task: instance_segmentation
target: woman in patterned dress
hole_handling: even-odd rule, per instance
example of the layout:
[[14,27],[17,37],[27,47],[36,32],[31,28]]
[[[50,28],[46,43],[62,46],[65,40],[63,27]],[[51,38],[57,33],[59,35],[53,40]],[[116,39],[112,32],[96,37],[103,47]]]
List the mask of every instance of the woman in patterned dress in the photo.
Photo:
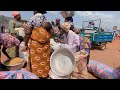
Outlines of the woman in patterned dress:
[[[44,14],[44,12],[40,13],[42,12],[37,12],[30,20],[28,24],[29,26],[27,30],[25,38],[25,42],[26,48],[28,47],[29,51],[29,58],[27,70],[31,71],[33,73],[39,77],[42,78],[48,78],[48,74],[50,69],[50,39],[51,35],[50,34],[47,30],[49,30],[50,31],[52,27],[53,26],[49,23],[45,24],[47,23],[44,23],[46,19],[45,18],[43,14]],[[30,40],[30,42],[29,45],[30,43],[29,48],[28,46],[28,40]]]

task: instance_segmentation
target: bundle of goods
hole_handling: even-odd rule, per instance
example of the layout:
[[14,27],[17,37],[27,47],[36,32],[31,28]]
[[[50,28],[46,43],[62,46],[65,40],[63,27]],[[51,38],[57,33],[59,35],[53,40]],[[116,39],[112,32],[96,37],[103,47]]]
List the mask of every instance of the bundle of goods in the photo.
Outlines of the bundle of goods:
[[99,62],[92,60],[91,59],[88,65],[88,71],[94,75],[95,76],[101,79],[120,79],[120,71],[117,69],[113,69],[113,68]]
[[24,39],[25,33],[25,29],[23,28],[15,28],[15,33],[16,31],[17,35],[22,36]]
[[11,71],[1,71],[0,74],[0,79],[39,79],[37,76],[32,73],[27,71],[28,70],[22,69],[21,70]]
[[19,47],[19,57],[22,58],[24,58],[28,63],[28,58],[29,54],[28,56],[28,51],[23,51],[23,49],[25,46],[25,42],[21,42],[20,46]]
[[[74,70],[71,76],[71,79],[87,79],[87,73],[88,75],[87,70],[87,57],[88,53],[84,50],[82,50],[76,53],[75,54],[76,61],[76,65]],[[85,57],[80,57],[83,56]]]
[[69,50],[65,48],[60,48],[62,49],[57,50],[54,52],[53,53],[51,56],[50,60],[50,64],[51,70],[49,74],[52,79],[69,79],[70,77],[70,75],[74,69],[76,61],[75,60],[74,54]]
[[26,61],[22,58],[19,58],[17,57],[10,60],[5,60],[7,61],[3,62],[3,66],[4,65],[10,70],[20,70],[20,69],[24,67],[22,66],[24,66]]
[[60,14],[64,17],[62,18],[73,17],[75,13],[75,11],[61,11]]

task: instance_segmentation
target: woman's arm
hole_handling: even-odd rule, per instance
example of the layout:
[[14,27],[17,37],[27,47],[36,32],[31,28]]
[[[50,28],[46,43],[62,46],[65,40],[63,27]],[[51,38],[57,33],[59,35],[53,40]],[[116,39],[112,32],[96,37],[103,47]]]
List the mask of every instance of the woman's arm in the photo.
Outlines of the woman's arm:
[[16,46],[16,57],[19,57],[19,46]]
[[24,43],[25,41],[25,46],[28,46],[28,42],[30,37],[32,33],[32,27],[27,27],[25,34]]
[[11,33],[11,35],[16,36],[15,32],[14,28],[15,30],[15,25],[14,21],[10,21],[9,26],[9,31],[7,31]]
[[2,50],[3,53],[10,59],[11,58],[6,51],[7,48],[3,47]]
[[61,43],[66,44],[64,41],[59,38],[57,38],[57,42]]

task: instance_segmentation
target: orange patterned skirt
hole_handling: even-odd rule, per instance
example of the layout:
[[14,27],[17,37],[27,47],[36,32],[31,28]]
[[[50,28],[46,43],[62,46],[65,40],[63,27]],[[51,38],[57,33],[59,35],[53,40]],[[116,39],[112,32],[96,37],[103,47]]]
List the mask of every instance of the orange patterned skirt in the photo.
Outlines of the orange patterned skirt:
[[27,70],[28,70],[33,73],[39,77],[44,78],[46,78],[50,75],[48,75],[50,68],[50,42],[49,42],[42,44],[41,44],[36,41],[31,39],[30,41],[29,52],[29,58]]

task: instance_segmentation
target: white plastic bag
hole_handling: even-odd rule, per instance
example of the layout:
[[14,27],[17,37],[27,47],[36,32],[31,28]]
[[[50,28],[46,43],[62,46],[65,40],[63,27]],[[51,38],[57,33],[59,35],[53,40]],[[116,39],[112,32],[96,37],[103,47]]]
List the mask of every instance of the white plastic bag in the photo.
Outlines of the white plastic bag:
[[24,37],[25,35],[25,29],[23,28],[15,28],[16,31],[18,31],[19,35],[20,36]]
[[28,63],[28,56],[29,56],[27,51],[22,51],[25,46],[25,43],[23,42],[22,41],[19,47],[19,57],[24,58]]
[[66,44],[61,44],[60,47],[62,48],[66,48],[70,50],[74,53],[76,52],[76,47]]
[[60,44],[58,43],[59,44],[51,45],[51,47],[54,51],[60,49]]

